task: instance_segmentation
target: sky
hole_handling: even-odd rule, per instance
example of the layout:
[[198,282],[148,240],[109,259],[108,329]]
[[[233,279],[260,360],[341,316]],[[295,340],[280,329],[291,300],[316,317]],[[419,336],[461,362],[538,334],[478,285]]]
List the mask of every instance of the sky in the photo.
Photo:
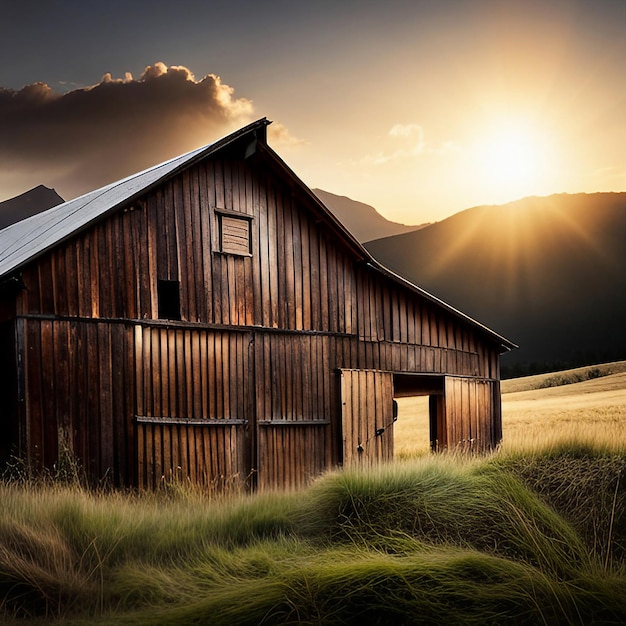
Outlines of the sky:
[[43,183],[68,199],[215,140],[256,119],[270,118],[269,143],[306,184],[372,205],[388,219],[409,224],[437,221],[471,206],[503,203],[531,195],[626,190],[626,0],[342,0],[306,2],[276,0],[176,1],[0,0],[0,150],[0,202]]

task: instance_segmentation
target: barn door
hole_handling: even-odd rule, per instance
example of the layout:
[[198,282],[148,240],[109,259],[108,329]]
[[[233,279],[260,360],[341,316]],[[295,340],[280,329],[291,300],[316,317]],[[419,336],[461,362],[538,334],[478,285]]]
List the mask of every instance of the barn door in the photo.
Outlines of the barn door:
[[501,424],[499,396],[495,381],[482,379],[447,376],[445,380],[445,411],[446,439],[447,446],[451,449],[460,449],[478,451],[483,451],[491,448],[498,444],[501,438]]
[[344,467],[373,465],[378,462],[391,460],[393,456],[393,377],[392,373],[369,370],[341,370],[341,398],[343,461]]
[[179,480],[211,486],[219,489],[248,485],[252,466],[251,424],[253,407],[250,403],[254,389],[250,380],[249,355],[249,337],[243,333],[197,331],[193,329],[144,327],[138,325],[135,329],[136,406],[138,481],[140,487],[154,488],[163,483]]

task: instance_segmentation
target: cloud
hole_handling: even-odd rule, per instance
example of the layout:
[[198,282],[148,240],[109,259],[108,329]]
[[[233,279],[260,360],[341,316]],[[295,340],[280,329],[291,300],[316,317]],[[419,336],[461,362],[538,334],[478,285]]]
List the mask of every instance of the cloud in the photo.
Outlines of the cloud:
[[[226,84],[214,73],[197,80],[189,69],[158,62],[147,67],[137,80],[129,72],[119,79],[106,72],[98,84],[58,94],[45,83],[36,83],[17,90],[0,88],[0,192],[5,198],[40,184],[53,186],[67,199],[208,143],[249,122],[256,117],[252,101],[235,95],[234,88]],[[284,141],[295,141],[283,126],[276,130]]]
[[355,165],[381,165],[400,160],[404,160],[418,156],[424,151],[426,144],[425,144],[423,128],[417,124],[395,124],[387,133],[394,141],[395,146],[399,143],[402,144],[389,151],[380,151],[375,154],[368,154],[353,163]]
[[396,124],[390,129],[388,134],[392,137],[401,137],[406,138],[411,137],[417,135],[422,143],[423,141],[423,131],[422,127],[417,124]]
[[302,146],[309,145],[310,142],[297,138],[289,132],[286,126],[279,122],[273,122],[268,128],[268,138],[271,144],[279,150],[286,148],[297,148]]
[[460,147],[452,141],[447,141],[439,146],[427,144],[423,127],[418,124],[413,123],[409,124],[396,124],[390,128],[387,134],[392,140],[394,147],[388,150],[366,155],[350,164],[359,166],[368,165],[383,165],[400,161],[406,161],[424,155],[438,155],[442,156],[461,151]]

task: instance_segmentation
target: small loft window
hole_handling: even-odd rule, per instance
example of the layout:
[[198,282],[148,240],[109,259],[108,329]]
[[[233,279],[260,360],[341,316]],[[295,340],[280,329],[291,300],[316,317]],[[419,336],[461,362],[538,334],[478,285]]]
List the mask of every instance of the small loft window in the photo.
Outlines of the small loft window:
[[180,290],[179,281],[175,280],[163,280],[159,279],[157,284],[158,306],[158,319],[181,320],[180,303]]
[[217,214],[219,225],[219,251],[223,253],[247,256],[252,255],[251,236],[251,216],[242,216],[218,212]]

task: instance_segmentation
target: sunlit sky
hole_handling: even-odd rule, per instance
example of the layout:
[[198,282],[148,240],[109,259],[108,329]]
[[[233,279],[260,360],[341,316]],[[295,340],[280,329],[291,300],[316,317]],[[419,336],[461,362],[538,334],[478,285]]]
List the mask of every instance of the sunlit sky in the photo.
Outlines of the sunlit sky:
[[55,2],[23,0],[3,3],[0,28],[0,201],[42,183],[55,189],[67,199],[206,143],[262,116],[274,120],[269,142],[306,184],[373,205],[388,219],[408,223],[435,221],[473,205],[503,203],[527,195],[626,190],[626,0],[508,0],[264,1],[151,2],[66,0]]

